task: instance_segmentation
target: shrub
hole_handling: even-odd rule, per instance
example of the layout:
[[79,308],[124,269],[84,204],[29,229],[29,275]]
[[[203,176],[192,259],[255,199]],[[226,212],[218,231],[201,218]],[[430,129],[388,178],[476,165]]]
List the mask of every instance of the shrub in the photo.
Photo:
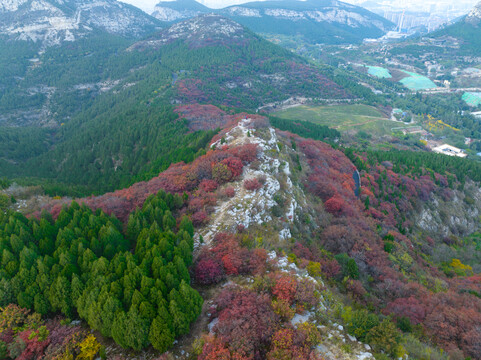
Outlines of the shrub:
[[399,354],[400,350],[399,341],[400,343],[401,336],[399,332],[394,323],[393,323],[388,319],[384,319],[380,324],[372,328],[368,333],[366,337],[366,341],[371,345],[376,352],[380,352],[383,351],[393,357],[399,357],[405,354]]
[[255,179],[246,179],[244,182],[244,188],[249,191],[255,191],[259,189],[263,186],[257,178],[253,178]]
[[294,300],[296,294],[296,290],[297,286],[296,280],[292,277],[287,275],[283,275],[277,279],[275,284],[272,290],[273,295],[277,297],[277,299],[286,301],[291,305]]
[[225,193],[227,197],[231,198],[235,196],[235,189],[231,186],[230,186],[225,189]]
[[218,185],[218,184],[215,180],[211,180],[205,179],[204,181],[203,179],[199,185],[199,189],[203,190],[205,192],[211,192],[217,189]]
[[209,221],[209,217],[205,210],[201,210],[199,211],[198,211],[191,216],[191,219],[194,226],[200,226],[208,222]]
[[232,173],[228,166],[222,163],[216,163],[212,168],[212,178],[220,184],[230,181],[232,177]]
[[321,267],[320,263],[316,262],[309,261],[309,263],[307,267],[308,274],[313,277],[318,277],[322,275]]
[[412,326],[411,322],[409,318],[405,316],[401,316],[403,317],[399,317],[396,322],[397,323],[397,327],[402,331],[406,333],[407,332],[412,332]]
[[370,313],[364,309],[352,311],[347,327],[348,333],[354,336],[360,340],[364,342],[366,339],[366,337],[370,330],[380,324],[378,317],[374,314]]
[[293,318],[295,314],[295,310],[291,307],[287,301],[280,299],[282,300],[273,300],[272,303],[272,307],[275,313],[284,321],[288,321],[292,319]]
[[197,282],[203,285],[208,285],[215,284],[219,282],[225,277],[224,270],[221,263],[215,259],[209,258],[202,258],[196,263],[194,271],[194,276]]

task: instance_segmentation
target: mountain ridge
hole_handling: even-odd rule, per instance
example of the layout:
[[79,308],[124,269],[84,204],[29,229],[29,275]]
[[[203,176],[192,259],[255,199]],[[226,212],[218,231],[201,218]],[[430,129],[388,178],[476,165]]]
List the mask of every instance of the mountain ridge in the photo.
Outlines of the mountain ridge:
[[[231,6],[221,9],[210,9],[192,0],[180,0],[171,2],[162,2],[158,4],[158,9],[163,9],[162,15],[159,11],[153,15],[164,21],[175,21],[187,18],[194,14],[214,12],[230,18],[258,33],[294,36],[300,36],[306,41],[311,43],[322,42],[330,43],[355,42],[361,42],[364,37],[380,37],[394,25],[389,21],[360,7],[337,1],[325,0],[321,2],[312,0],[304,1],[291,0],[279,1],[252,2]],[[175,14],[169,18],[164,14]]]
[[134,6],[113,0],[75,0],[66,2],[53,0],[21,0],[17,1],[3,1],[0,10],[0,34],[9,39],[27,41],[42,44],[43,48],[66,42],[71,42],[78,38],[84,37],[96,29],[112,34],[130,38],[139,38],[152,32],[161,26],[159,21]]

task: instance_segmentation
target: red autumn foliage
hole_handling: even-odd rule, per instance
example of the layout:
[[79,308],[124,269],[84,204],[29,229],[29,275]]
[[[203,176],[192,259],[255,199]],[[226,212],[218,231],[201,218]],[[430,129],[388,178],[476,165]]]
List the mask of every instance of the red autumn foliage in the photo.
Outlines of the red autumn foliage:
[[245,164],[252,162],[257,159],[258,155],[258,145],[256,144],[245,144],[245,145],[232,149],[231,153],[232,151],[233,156],[237,157],[242,160]]
[[345,202],[340,195],[336,194],[324,203],[327,211],[332,214],[335,215],[339,215],[342,213],[346,206]]
[[235,196],[235,189],[231,186],[228,187],[224,189],[226,190],[224,190],[226,195],[227,196],[231,198]]
[[313,282],[308,279],[304,279],[297,282],[296,288],[296,292],[294,298],[295,302],[301,305],[305,308],[309,309],[319,304],[319,299],[316,288]]
[[262,272],[264,270],[267,257],[267,252],[263,249],[259,249],[249,250],[240,246],[239,241],[234,235],[225,233],[218,233],[214,238],[214,246],[211,250],[212,255],[221,262],[227,275],[248,274],[254,274]]
[[255,191],[259,189],[263,186],[261,182],[256,178],[252,179],[246,179],[244,182],[244,188],[249,191]]
[[191,216],[191,220],[194,226],[200,226],[205,224],[209,221],[209,217],[206,211],[202,210],[200,210],[196,212]]
[[[113,214],[121,220],[126,221],[130,213],[137,208],[141,208],[147,197],[161,190],[181,195],[185,192],[193,192],[197,187],[206,194],[214,191],[215,182],[212,182],[212,169],[218,170],[219,180],[217,186],[231,179],[233,175],[242,173],[243,165],[257,158],[257,144],[247,144],[236,147],[210,151],[205,155],[198,158],[190,164],[179,163],[171,165],[168,169],[149,181],[136,183],[130,187],[100,196],[84,198],[75,200],[80,204],[84,203],[94,210],[101,209],[108,214]],[[55,219],[65,204],[69,204],[71,199],[53,200],[43,208],[50,211]],[[201,214],[197,214],[197,223],[202,224]],[[224,168],[228,171],[225,175],[222,171]]]
[[276,282],[272,290],[273,295],[279,299],[284,300],[290,304],[292,304],[296,295],[297,285],[296,279],[288,275],[282,275],[276,279]]
[[279,318],[273,311],[270,305],[271,301],[267,295],[261,295],[249,290],[228,287],[220,294],[215,301],[217,308],[218,322],[214,328],[214,331],[223,342],[228,344],[230,350],[245,356],[251,356],[255,359],[259,359],[264,358],[264,352],[279,324]]
[[32,360],[42,358],[44,354],[44,352],[50,341],[48,338],[42,341],[38,340],[37,335],[30,339],[29,338],[33,331],[31,330],[27,330],[18,334],[18,336],[25,344],[25,348],[21,354],[16,358],[19,360]]
[[232,358],[231,354],[228,348],[220,341],[216,339],[209,340],[205,343],[201,353],[198,358],[198,360],[231,360]]
[[242,161],[238,158],[234,157],[229,157],[229,158],[222,160],[222,164],[224,164],[228,167],[232,174],[232,178],[236,178],[242,174],[243,169],[243,165]]
[[198,260],[195,265],[194,270],[194,274],[195,280],[199,283],[203,285],[208,285],[215,284],[219,282],[224,278],[225,274],[222,264],[216,259],[205,255],[201,254]]
[[213,180],[203,179],[199,185],[199,189],[205,192],[212,192],[216,190],[218,186],[218,183],[215,181]]

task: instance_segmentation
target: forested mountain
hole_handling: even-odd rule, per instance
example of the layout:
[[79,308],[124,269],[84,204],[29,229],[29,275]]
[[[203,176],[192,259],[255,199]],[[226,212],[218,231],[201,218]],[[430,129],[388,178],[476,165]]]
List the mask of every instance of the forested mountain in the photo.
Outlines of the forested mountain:
[[432,34],[431,37],[441,39],[447,36],[456,38],[460,43],[458,53],[475,56],[479,56],[481,49],[481,2],[479,2],[468,15],[452,25],[448,25],[447,27]]
[[163,21],[173,21],[194,16],[200,13],[215,12],[232,19],[258,33],[272,35],[279,35],[296,36],[309,43],[359,43],[365,38],[371,38],[380,37],[394,25],[389,21],[365,9],[338,1],[324,0],[311,0],[305,1],[293,0],[253,2],[232,6],[219,10],[215,10],[207,8],[193,0],[176,0],[178,1],[160,2],[152,15]]
[[154,18],[146,14],[139,9],[127,4],[112,0],[103,1],[83,0],[58,1],[54,0],[20,0],[8,1],[4,0],[0,4],[0,35],[8,39],[28,41],[45,47],[59,44],[64,41],[71,42],[86,36],[96,29],[105,31],[109,33],[128,37],[137,38],[150,33],[159,26],[159,22]]
[[[479,214],[481,210],[480,165],[474,161],[418,152],[364,152],[330,146],[319,139],[334,140],[339,134],[325,127],[287,121],[255,115],[240,115],[211,140],[209,152],[188,164],[176,164],[147,182],[140,182],[126,189],[73,202],[68,198],[51,200],[42,213],[33,213],[30,219],[8,210],[0,215],[0,315],[3,322],[0,331],[0,352],[8,359],[74,354],[82,360],[87,354],[110,358],[132,358],[145,348],[149,357],[207,360],[236,359],[322,359],[336,354],[339,359],[428,359],[451,360],[467,358],[480,359],[481,284]],[[80,319],[93,330],[89,343],[79,327],[55,317]],[[297,133],[310,135],[312,139],[301,138]],[[275,130],[272,125],[294,132]]]
[[220,12],[259,33],[276,34],[292,36],[297,36],[310,43],[359,43],[365,38],[374,38],[379,37],[392,28],[393,24],[385,19],[360,7],[334,0],[309,0],[305,1],[287,0],[276,1],[254,2],[226,8]]
[[[351,99],[352,95],[298,56],[261,38],[237,23],[217,15],[206,15],[178,23],[144,40],[132,44],[124,39],[104,33],[74,42],[68,46],[50,48],[39,57],[39,64],[28,69],[23,80],[12,80],[15,86],[5,86],[2,99],[5,111],[4,122],[11,125],[0,129],[5,140],[2,144],[1,175],[34,177],[82,186],[83,191],[102,192],[129,185],[134,181],[151,178],[167,168],[172,162],[192,160],[212,135],[202,132],[190,134],[187,120],[178,121],[173,105],[198,103],[222,105],[253,110],[266,103],[279,102],[295,96],[323,99]],[[24,127],[11,127],[22,117],[19,110],[29,105],[40,108],[36,116],[44,116],[41,121],[32,116],[24,116]],[[39,121],[49,125],[47,129],[31,130]]]

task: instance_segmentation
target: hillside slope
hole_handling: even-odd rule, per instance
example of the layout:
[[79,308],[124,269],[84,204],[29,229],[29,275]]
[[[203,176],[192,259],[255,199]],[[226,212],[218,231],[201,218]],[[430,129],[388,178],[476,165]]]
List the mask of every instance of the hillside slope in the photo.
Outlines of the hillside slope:
[[201,4],[194,0],[177,0],[175,1],[162,1],[157,4],[152,12],[152,16],[156,18],[161,21],[168,22],[172,22],[194,17],[199,15],[209,13],[213,10]]
[[468,15],[452,25],[448,25],[447,27],[432,34],[431,37],[436,38],[441,38],[446,36],[456,38],[460,43],[458,52],[460,55],[464,54],[468,55],[479,56],[479,52],[481,49],[481,3],[478,3]]
[[[261,38],[235,22],[217,15],[204,15],[172,26],[147,39],[131,44],[120,38],[117,43],[109,42],[113,49],[100,46],[105,39],[100,37],[91,56],[77,56],[85,51],[82,40],[65,49],[52,48],[40,57],[38,66],[32,69],[16,89],[27,99],[32,99],[32,82],[37,89],[37,99],[50,124],[49,137],[34,141],[41,144],[33,155],[22,150],[8,152],[2,163],[2,175],[45,178],[102,192],[129,185],[136,180],[144,180],[157,175],[173,161],[191,161],[199,149],[205,145],[204,133],[194,133],[184,137],[189,130],[185,121],[177,121],[173,110],[175,106],[198,103],[220,105],[254,110],[265,104],[280,102],[291,97],[302,97],[318,99],[353,99],[352,95],[301,58]],[[10,116],[10,124],[19,119],[17,107],[12,104]],[[5,135],[6,140],[14,136],[20,137],[24,128],[17,128]],[[25,124],[31,126],[36,123],[29,117]],[[92,68],[102,69],[102,73],[90,72]],[[4,99],[17,99],[16,93]]]
[[326,43],[330,44],[345,43],[359,43],[365,38],[380,37],[394,25],[389,21],[365,9],[338,1],[325,0],[321,1],[310,0],[306,1],[291,0],[277,1],[251,2],[216,10],[207,8],[193,0],[176,0],[178,1],[160,2],[152,15],[163,21],[175,21],[203,13],[214,12],[230,18],[258,33],[272,35],[295,36],[309,43]]
[[[440,172],[404,165],[412,161],[393,157],[388,161],[380,161],[377,157],[337,150],[324,142],[304,139],[294,134],[275,130],[260,116],[241,115],[211,141],[210,151],[190,164],[177,164],[150,181],[110,194],[80,200],[94,209],[100,208],[127,221],[129,213],[160,190],[183,195],[183,202],[174,195],[167,201],[176,205],[178,214],[190,217],[195,228],[196,257],[193,267],[194,280],[207,304],[193,328],[194,335],[173,348],[173,353],[183,359],[193,352],[202,360],[211,359],[220,351],[242,356],[255,352],[261,358],[277,358],[282,354],[298,354],[298,358],[306,360],[319,355],[346,360],[382,358],[434,358],[446,360],[461,356],[479,359],[480,334],[477,328],[481,319],[479,251],[480,235],[469,230],[458,238],[456,221],[423,223],[417,221],[419,214],[442,212],[437,207],[449,208],[449,200],[470,195],[473,201],[456,201],[457,208],[471,214],[474,222],[481,207],[481,194],[468,183],[466,187],[461,186],[461,170],[454,167]],[[48,207],[61,222],[66,216],[61,206],[71,200],[52,201]],[[353,175],[359,169],[362,187],[358,198]],[[133,231],[142,224],[133,219],[126,226]],[[279,336],[296,339],[279,346]],[[144,208],[148,216],[156,217],[154,209]],[[436,343],[444,352],[427,344]],[[192,342],[192,337],[201,338],[200,342]]]
[[152,32],[160,23],[154,18],[144,13],[140,10],[130,5],[113,0],[102,1],[88,0],[72,0],[68,1],[44,0],[19,0],[17,1],[3,1],[0,5],[0,35],[9,39],[28,41],[40,44],[45,47],[59,44],[64,41],[71,42],[90,33],[95,29],[103,30],[109,33],[134,38],[138,38]]

